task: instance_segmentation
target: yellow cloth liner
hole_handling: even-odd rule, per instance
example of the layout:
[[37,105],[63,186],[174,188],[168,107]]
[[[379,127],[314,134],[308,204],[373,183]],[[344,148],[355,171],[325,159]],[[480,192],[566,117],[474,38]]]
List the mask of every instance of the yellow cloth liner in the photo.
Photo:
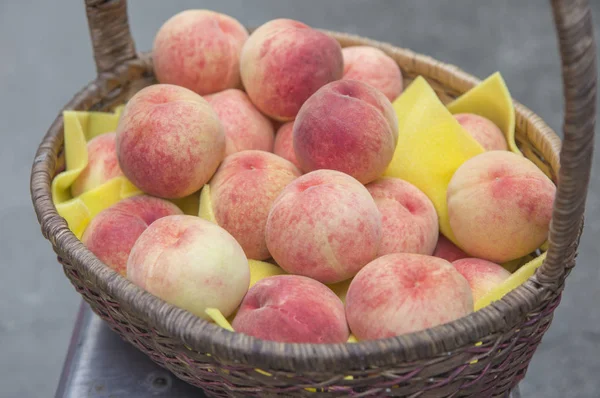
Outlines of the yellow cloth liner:
[[64,127],[65,157],[66,169],[55,177],[52,182],[52,197],[58,212],[67,222],[69,227],[76,236],[80,239],[91,219],[101,211],[128,197],[143,193],[124,177],[117,177],[94,189],[86,192],[77,197],[73,198],[71,194],[71,186],[88,164],[87,142],[98,135],[115,131],[123,107],[118,107],[114,113],[67,111],[63,112]]
[[347,280],[333,284],[326,285],[341,299],[341,300],[345,305],[345,300],[347,292],[351,282],[352,282],[352,278]]
[[254,286],[257,282],[267,277],[286,274],[284,270],[278,266],[267,262],[249,259],[248,261],[250,270],[250,287]]
[[196,216],[198,212],[199,205],[200,199],[200,190],[194,193],[182,198],[172,199],[166,199],[168,200],[180,208],[184,214],[188,215],[192,215]]
[[234,331],[231,325],[227,319],[224,316],[219,309],[215,308],[206,308],[205,312],[215,323],[223,328],[228,330],[232,332]]
[[114,113],[98,112],[89,112],[67,111],[63,111],[66,170],[55,177],[52,183],[52,194],[54,203],[61,203],[67,201],[72,198],[71,193],[71,185],[85,168],[88,162],[87,142],[99,135],[115,131],[123,108],[122,106],[116,109]]
[[200,201],[198,215],[201,218],[214,223],[217,224],[213,209],[212,204],[210,193],[210,184],[205,184],[201,191],[200,196]]

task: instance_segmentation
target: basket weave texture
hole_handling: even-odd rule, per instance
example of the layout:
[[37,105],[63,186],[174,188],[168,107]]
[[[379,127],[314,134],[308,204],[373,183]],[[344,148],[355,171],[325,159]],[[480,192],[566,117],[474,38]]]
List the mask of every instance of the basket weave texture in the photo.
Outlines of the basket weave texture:
[[[500,300],[459,320],[424,331],[383,340],[346,344],[317,345],[276,343],[226,331],[143,291],[105,266],[72,234],[52,203],[51,182],[59,167],[63,144],[62,110],[40,144],[32,166],[31,194],[43,235],[51,242],[66,275],[95,312],[126,340],[180,378],[203,389],[211,396],[267,397],[320,396],[486,397],[505,395],[523,378],[530,360],[550,324],[567,276],[574,265],[583,222],[584,207],[590,175],[595,123],[596,69],[591,14],[587,0],[552,0],[552,4],[562,58],[565,104],[564,142],[542,120],[521,104],[516,103],[516,140],[527,157],[548,167],[558,186],[546,260],[533,277]],[[85,0],[98,74],[97,78],[74,96],[64,109],[108,111],[123,103],[143,87],[155,83],[150,54],[137,54],[129,29],[125,0]],[[403,71],[406,85],[418,75],[425,77],[443,101],[447,102],[476,85],[478,80],[455,67],[405,49],[351,35],[326,31],[344,46],[370,45],[381,49],[395,60]]]

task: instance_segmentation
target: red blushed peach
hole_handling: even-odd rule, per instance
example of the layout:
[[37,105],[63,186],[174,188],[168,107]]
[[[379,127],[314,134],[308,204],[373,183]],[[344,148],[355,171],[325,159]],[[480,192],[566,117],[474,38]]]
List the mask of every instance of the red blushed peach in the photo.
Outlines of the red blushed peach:
[[225,137],[221,123],[216,114],[206,100],[197,94],[185,88],[172,85],[158,84],[144,88],[131,98],[126,105],[117,128],[116,150],[120,166],[126,176],[133,184],[146,193],[165,198],[181,198],[196,192],[211,178],[224,156],[225,148]]
[[501,263],[527,255],[537,249],[547,238],[556,189],[551,180],[528,159],[508,151],[489,151],[476,156],[468,160],[457,169],[448,186],[447,198],[449,222],[458,245],[471,256]]
[[71,192],[74,197],[78,196],[99,186],[113,178],[123,175],[118,163],[116,152],[116,135],[114,132],[100,135],[89,141],[87,145],[88,159],[88,164],[71,186]]
[[449,262],[435,257],[417,254],[397,253],[380,257],[363,268],[353,279],[346,296],[346,317],[352,333],[360,340],[370,340],[390,337],[418,331],[453,321],[472,312],[474,307],[472,294],[468,282]]
[[248,258],[259,260],[269,259],[270,255],[265,240],[265,228],[270,208],[277,197],[285,187],[302,173],[291,163],[271,153],[260,151],[252,150],[239,152],[229,156],[225,159],[210,182],[210,195],[216,222],[234,236],[242,246]]
[[496,286],[505,281],[511,274],[500,265],[485,260],[474,258],[465,258],[452,262],[457,271],[469,282],[475,303],[477,301]]
[[104,210],[94,217],[86,229],[82,237],[82,241],[87,247],[92,252],[102,261],[121,275],[125,276],[128,257],[135,242],[148,226],[158,219],[166,216],[182,214],[181,210],[171,202],[150,196],[143,195],[125,199]]
[[271,121],[259,112],[251,102],[247,95],[243,91],[236,89],[231,89],[210,95],[204,97],[216,112],[224,128],[226,143],[226,156],[244,150],[259,150],[272,152],[274,140],[274,129]]
[[416,187],[408,182],[397,178],[381,178],[367,185],[367,189],[375,201],[382,216],[382,239],[378,256],[394,253],[414,253],[431,255],[435,248],[439,232],[438,215],[430,199]]
[[343,59],[340,45],[334,38],[300,22],[288,19],[277,19],[265,23],[254,31],[244,45],[241,56],[241,78],[247,93],[259,110],[273,118],[282,121],[293,120],[304,102],[322,86],[342,77],[343,69]]
[[365,185],[383,175],[393,156],[398,138],[398,125],[395,113],[389,100],[379,91],[364,83],[353,80],[340,80],[324,86],[306,101],[299,112],[293,128],[293,147],[302,171],[307,172],[319,169],[329,169],[341,171],[352,176]]
[[279,156],[293,163],[296,167],[301,168],[296,157],[293,146],[293,122],[289,122],[284,124],[279,128],[275,137],[274,148],[274,153]]
[[199,317],[209,319],[205,311],[208,307],[217,309],[226,317],[231,315],[241,302],[248,289],[250,278],[248,261],[241,247],[229,233],[217,225],[194,216],[177,215],[161,218],[150,225],[141,235],[131,251],[127,264],[127,277],[134,283],[143,289],[173,305],[189,311]]
[[187,10],[177,14],[164,23],[156,35],[153,46],[153,63],[158,82],[181,86],[189,89],[199,94],[204,95],[240,86],[240,74],[239,70],[241,49],[248,37],[248,32],[235,18],[219,13],[206,10]]
[[447,260],[445,261],[453,262],[457,260],[469,257],[469,255],[462,250],[443,235],[441,233],[438,238],[437,244],[433,254],[433,256],[441,258]]
[[329,170],[319,170],[301,176],[288,185],[276,200],[269,213],[266,229],[266,241],[269,251],[276,262],[288,273],[304,275],[325,283],[336,283],[352,277],[365,265],[375,258],[380,245],[382,231],[381,216],[373,199],[365,187],[352,177],[337,171]]
[[467,113],[453,115],[454,117],[461,125],[486,151],[499,150],[508,150],[507,142],[501,130],[490,120],[479,115]]
[[349,332],[344,313],[344,307],[340,299],[326,286],[316,281],[306,277],[295,275],[282,275],[269,277],[259,281],[249,290],[240,307],[232,325],[235,331],[266,340],[293,343],[345,343],[349,336]]
[[376,48],[368,46],[353,46],[344,48],[342,50],[344,61],[344,70],[343,79],[348,79],[362,81],[381,91],[390,101],[394,101],[402,92],[403,88],[403,80],[401,71],[397,63],[390,57],[382,51]]

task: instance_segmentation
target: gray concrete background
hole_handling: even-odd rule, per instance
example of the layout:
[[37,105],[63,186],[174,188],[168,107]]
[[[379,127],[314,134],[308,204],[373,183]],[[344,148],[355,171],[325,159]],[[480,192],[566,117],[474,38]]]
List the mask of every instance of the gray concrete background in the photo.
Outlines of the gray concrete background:
[[[94,68],[82,1],[2,0],[0,6],[0,131],[3,140],[0,149],[2,193],[0,197],[0,357],[0,397],[49,397],[54,393],[71,332],[79,298],[62,273],[49,244],[40,234],[29,197],[29,171],[36,146],[61,107],[73,94],[94,77]],[[185,1],[133,0],[129,7],[133,33],[139,50],[149,50],[154,35],[163,21],[178,11],[188,8],[209,8],[232,15],[245,24],[255,26],[277,17],[295,18],[316,27],[345,31],[404,46],[456,65],[481,78],[499,70],[505,78],[513,96],[539,114],[555,131],[561,128],[562,102],[559,57],[548,2],[544,0],[477,1],[471,0],[448,1],[338,0],[255,0]],[[586,231],[582,240],[578,265],[569,279],[563,300],[522,385],[522,391],[525,397],[596,397],[600,389],[600,312],[598,308],[600,275],[598,265],[600,229],[600,175],[595,171],[588,201]],[[600,1],[592,0],[599,42]]]

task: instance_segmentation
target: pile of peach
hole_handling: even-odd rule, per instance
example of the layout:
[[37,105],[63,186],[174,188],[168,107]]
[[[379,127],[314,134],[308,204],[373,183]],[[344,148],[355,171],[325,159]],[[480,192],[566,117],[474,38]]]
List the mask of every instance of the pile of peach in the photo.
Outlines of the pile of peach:
[[[189,10],[174,16],[163,25],[154,40],[153,61],[158,83],[143,89],[128,101],[115,134],[107,134],[88,142],[89,165],[72,189],[76,195],[122,173],[145,194],[123,200],[94,217],[81,239],[98,258],[146,291],[208,320],[207,309],[216,309],[231,320],[235,331],[275,341],[323,343],[346,342],[352,333],[358,340],[382,338],[416,331],[455,320],[474,311],[474,301],[511,275],[499,264],[532,253],[546,240],[555,192],[555,185],[528,159],[509,152],[503,134],[491,121],[474,114],[455,115],[459,123],[488,151],[465,162],[452,177],[447,192],[448,215],[457,246],[440,234],[438,215],[430,199],[415,186],[401,179],[382,177],[399,143],[397,116],[391,104],[403,91],[403,77],[397,63],[379,49],[361,46],[342,49],[335,39],[300,22],[284,19],[270,21],[249,34],[239,22],[228,16],[205,10]],[[180,198],[201,191],[212,220],[186,215],[167,199]],[[251,260],[266,261],[271,270],[251,282]]]

